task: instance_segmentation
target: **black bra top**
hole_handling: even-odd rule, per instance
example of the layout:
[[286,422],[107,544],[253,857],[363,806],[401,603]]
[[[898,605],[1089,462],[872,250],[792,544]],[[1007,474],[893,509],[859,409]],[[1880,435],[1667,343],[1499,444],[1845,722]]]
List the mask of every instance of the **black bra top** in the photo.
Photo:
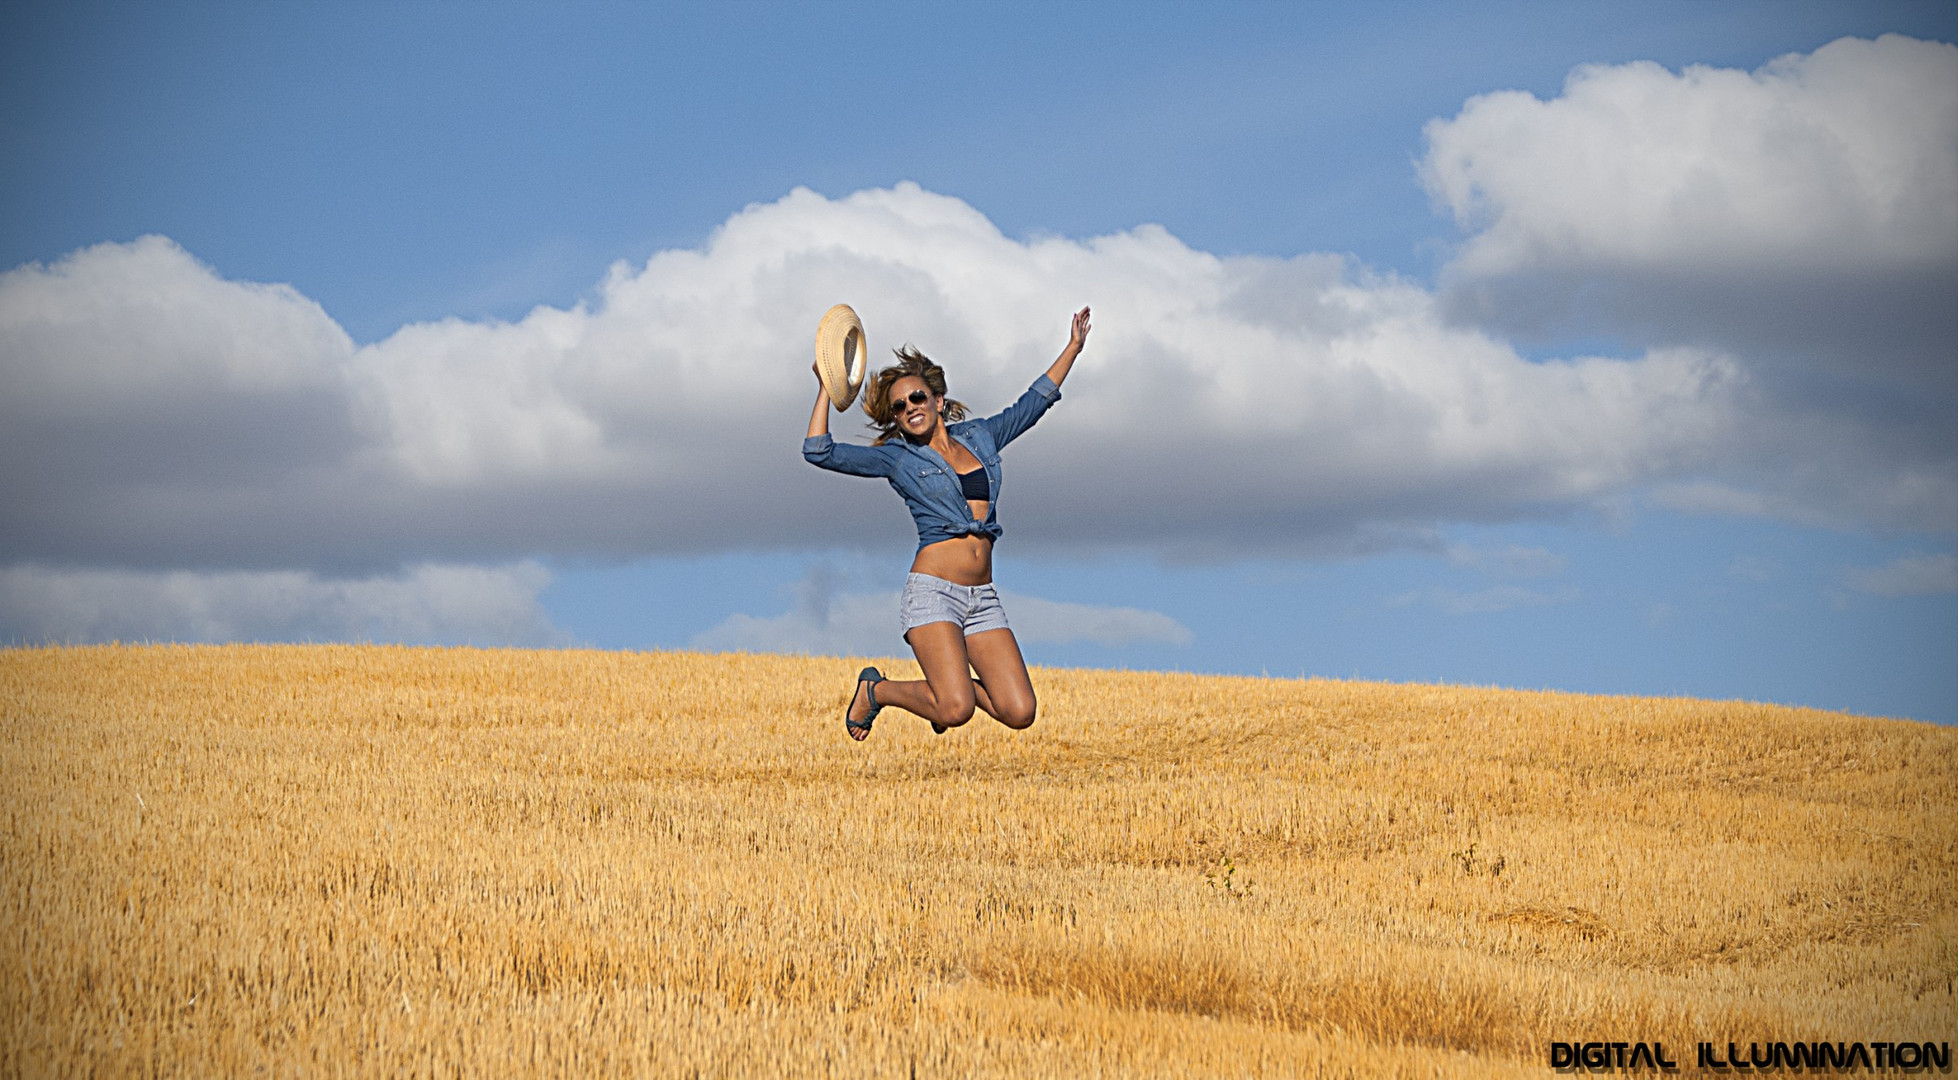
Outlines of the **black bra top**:
[[963,496],[968,501],[990,501],[990,486],[983,466],[970,472],[958,474]]

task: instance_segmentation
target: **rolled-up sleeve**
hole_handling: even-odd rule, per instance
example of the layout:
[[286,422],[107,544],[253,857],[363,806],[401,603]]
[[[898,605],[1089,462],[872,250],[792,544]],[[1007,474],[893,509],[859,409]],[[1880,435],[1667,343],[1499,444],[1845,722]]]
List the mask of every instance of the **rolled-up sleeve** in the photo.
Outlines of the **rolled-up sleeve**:
[[1017,401],[1001,412],[981,421],[992,436],[997,447],[1003,447],[1031,427],[1061,396],[1059,386],[1043,372]]
[[891,471],[892,456],[878,448],[835,442],[832,435],[826,433],[805,438],[803,449],[805,460],[819,468],[854,475],[870,477],[887,477]]

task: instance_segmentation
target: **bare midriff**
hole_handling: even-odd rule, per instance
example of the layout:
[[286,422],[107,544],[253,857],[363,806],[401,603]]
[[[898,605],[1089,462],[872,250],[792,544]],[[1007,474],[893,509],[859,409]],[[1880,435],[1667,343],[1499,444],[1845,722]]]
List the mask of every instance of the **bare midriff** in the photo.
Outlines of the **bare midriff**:
[[[980,535],[966,535],[930,544],[919,550],[911,567],[911,572],[931,575],[960,585],[973,586],[991,583],[991,555],[993,544],[991,537]],[[989,502],[968,500],[975,521],[983,521],[989,509]]]
[[[919,550],[911,567],[911,572],[930,575],[959,585],[972,586],[991,583],[991,567],[992,537],[980,535],[967,535],[930,544]],[[940,453],[956,473],[963,474],[982,467],[980,461],[962,444],[948,438]],[[974,522],[984,522],[990,510],[989,500],[966,500]]]

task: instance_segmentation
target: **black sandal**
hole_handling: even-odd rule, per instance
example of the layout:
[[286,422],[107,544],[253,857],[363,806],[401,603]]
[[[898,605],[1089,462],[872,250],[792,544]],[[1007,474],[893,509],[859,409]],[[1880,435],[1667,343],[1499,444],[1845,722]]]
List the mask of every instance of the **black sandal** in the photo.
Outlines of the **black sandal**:
[[[845,722],[846,731],[854,741],[862,741],[869,736],[874,721],[882,707],[876,701],[874,689],[875,685],[886,680],[875,667],[866,667],[859,673],[858,684],[868,695],[870,710],[861,721],[851,720],[849,714],[854,708],[856,697],[854,692],[846,711]],[[869,685],[863,686],[866,681]]]

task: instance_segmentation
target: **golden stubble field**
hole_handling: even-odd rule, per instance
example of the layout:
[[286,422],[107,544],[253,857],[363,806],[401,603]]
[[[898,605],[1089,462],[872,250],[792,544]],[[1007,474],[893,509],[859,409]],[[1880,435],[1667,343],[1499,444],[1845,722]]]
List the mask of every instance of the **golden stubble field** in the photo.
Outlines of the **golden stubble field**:
[[1746,704],[1357,683],[1037,669],[1043,716],[1023,735],[982,720],[944,737],[892,710],[866,745],[846,741],[839,718],[857,662],[757,656],[311,646],[108,647],[0,651],[4,821],[0,835],[0,1074],[32,1076],[719,1076],[1546,1075],[1549,1040],[1659,1040],[1689,1067],[1696,1040],[1949,1038],[1958,1025],[1958,731],[1928,725]]

